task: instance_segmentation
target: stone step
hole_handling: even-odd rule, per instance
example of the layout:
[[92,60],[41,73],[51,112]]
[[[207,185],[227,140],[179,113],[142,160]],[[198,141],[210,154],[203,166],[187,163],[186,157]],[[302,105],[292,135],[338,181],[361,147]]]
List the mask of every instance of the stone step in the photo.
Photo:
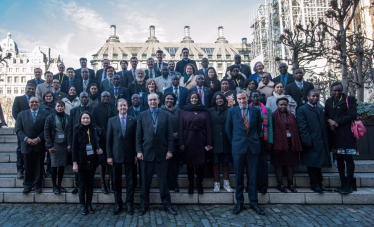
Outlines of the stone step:
[[[0,178],[0,188],[23,188],[23,179],[17,179],[15,175],[2,175]],[[356,184],[358,188],[363,187],[370,187],[374,188],[374,174],[370,173],[355,173],[356,180]],[[323,186],[334,188],[340,186],[340,179],[338,174],[333,174],[324,174]],[[310,187],[310,180],[307,174],[297,173],[294,177],[294,184],[296,188]],[[65,174],[62,183],[62,187],[74,187],[74,175],[70,174]],[[180,188],[187,188],[189,184],[186,174],[180,174],[178,179],[178,183]],[[268,180],[268,184],[270,188],[275,188],[277,184],[276,178],[274,174],[269,174]],[[205,178],[203,184],[204,188],[213,188],[214,182],[213,178]],[[51,178],[49,177],[43,179],[43,188],[51,188],[52,186]],[[94,188],[100,188],[101,186],[100,176],[96,173],[94,181]],[[153,188],[158,187],[158,182],[155,174],[151,186]],[[230,176],[230,183],[233,188],[235,184],[235,177],[232,173]],[[125,187],[125,176],[123,176],[122,186]],[[283,178],[284,185],[287,185],[287,181],[286,178]],[[221,186],[223,186],[222,178],[221,180]]]
[[17,136],[15,135],[3,135],[1,136],[0,137],[0,144],[5,143],[17,143]]
[[0,128],[0,135],[15,135],[15,133],[14,128]]
[[[268,194],[258,194],[259,204],[344,204],[374,204],[374,188],[362,188],[348,195],[341,195],[338,193],[328,192],[321,194],[314,193],[314,192],[307,188],[298,188],[298,193],[282,193],[274,189],[269,189]],[[52,189],[43,189],[43,193],[39,194],[32,192],[28,194],[22,194],[22,188],[5,188],[0,190],[0,201],[7,203],[79,203],[78,194],[62,193],[59,195],[55,195],[52,193]],[[212,189],[204,190],[204,194],[199,195],[195,192],[193,195],[189,195],[186,189],[181,189],[180,193],[171,192],[171,200],[173,204],[235,204],[235,193],[230,193],[222,191],[218,193],[213,192]],[[94,189],[92,204],[114,204],[114,196],[110,193],[105,195],[98,190],[100,189]],[[161,202],[158,189],[151,189],[150,194],[150,204],[161,204]],[[135,203],[139,205],[140,199],[139,190],[135,190]],[[245,193],[245,204],[248,205],[248,201]],[[125,190],[124,188],[122,197],[126,198]],[[71,190],[71,188],[66,189]]]
[[17,146],[17,141],[10,143],[1,143],[0,146],[0,153],[4,153],[5,151],[5,153],[10,152],[16,152]]

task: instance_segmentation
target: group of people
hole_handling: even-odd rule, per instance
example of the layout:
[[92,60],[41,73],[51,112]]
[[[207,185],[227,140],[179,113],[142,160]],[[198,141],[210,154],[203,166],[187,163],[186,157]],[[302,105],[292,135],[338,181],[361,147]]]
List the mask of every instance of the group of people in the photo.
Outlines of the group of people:
[[[46,172],[51,175],[54,193],[59,194],[67,190],[61,186],[65,167],[70,164],[75,174],[75,187],[71,193],[78,193],[82,215],[95,212],[91,205],[95,170],[99,167],[102,193],[114,193],[115,203],[113,214],[118,214],[124,207],[131,216],[134,212],[134,189],[140,183],[140,206],[139,215],[144,215],[148,210],[150,189],[154,172],[157,176],[160,198],[167,213],[178,214],[171,204],[169,189],[179,193],[178,177],[179,164],[187,165],[188,193],[195,194],[195,186],[199,195],[204,193],[203,183],[206,169],[212,167],[214,180],[213,190],[218,193],[222,187],[229,192],[236,192],[236,204],[232,213],[239,214],[244,208],[244,191],[248,192],[250,207],[260,215],[266,214],[258,205],[257,192],[265,194],[268,188],[268,154],[275,171],[279,191],[297,193],[293,178],[295,166],[301,164],[307,166],[312,191],[319,193],[332,190],[323,186],[322,168],[331,167],[331,150],[336,154],[341,184],[335,191],[345,195],[352,192],[354,165],[352,156],[358,154],[355,140],[350,130],[350,124],[357,116],[355,98],[342,93],[343,86],[338,81],[331,86],[331,96],[323,107],[319,101],[320,96],[311,83],[303,79],[304,73],[303,69],[294,69],[291,75],[285,63],[279,64],[280,75],[274,78],[264,70],[264,65],[258,61],[254,66],[252,75],[249,66],[241,63],[241,55],[235,55],[233,65],[229,66],[223,79],[219,79],[215,70],[206,58],[202,59],[202,68],[197,70],[196,62],[188,58],[188,48],[182,50],[183,59],[175,65],[174,61],[164,62],[162,50],[156,52],[157,61],[151,58],[147,60],[147,70],[137,68],[138,61],[136,57],[131,57],[129,70],[127,61],[120,61],[121,71],[116,72],[107,59],[102,62],[103,68],[95,72],[87,67],[87,59],[80,58],[81,68],[76,70],[59,65],[59,73],[54,75],[50,72],[44,72],[45,81],[41,79],[42,69],[34,69],[35,78],[27,82],[25,95],[15,97],[12,114],[16,121],[16,132],[18,137],[17,160],[18,178],[24,179],[24,194],[33,190],[37,193],[42,193],[42,180]],[[229,166],[232,162],[235,170],[235,190],[231,187],[229,179]],[[126,200],[122,200],[122,172],[124,168],[126,183]],[[47,170],[44,169],[45,152],[48,157]],[[287,186],[282,185],[284,173],[287,177]],[[223,175],[222,182],[220,178],[221,167]],[[107,185],[106,172],[110,177]],[[248,181],[244,185],[244,175]]]

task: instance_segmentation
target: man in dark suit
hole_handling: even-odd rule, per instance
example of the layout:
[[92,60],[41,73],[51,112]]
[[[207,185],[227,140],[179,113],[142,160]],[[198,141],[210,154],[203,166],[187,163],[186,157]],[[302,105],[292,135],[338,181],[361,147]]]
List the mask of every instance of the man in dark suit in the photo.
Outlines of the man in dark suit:
[[127,71],[128,66],[128,62],[126,60],[122,60],[120,61],[121,71],[118,71],[116,74],[120,76],[121,84],[121,86],[123,86],[125,78],[125,75],[128,70]]
[[66,74],[65,73],[65,65],[62,63],[58,65],[58,70],[59,72],[57,74],[53,75],[53,79],[58,79],[60,82],[61,83],[66,80],[68,80],[68,78]]
[[205,77],[209,76],[208,75],[208,72],[209,62],[207,58],[203,58],[201,62],[202,66],[202,68],[196,72],[197,75],[201,74],[202,75]]
[[229,70],[230,72],[230,68],[234,66],[238,67],[240,72],[244,74],[248,79],[251,74],[251,70],[249,66],[244,64],[241,64],[241,56],[238,54],[237,53],[234,57],[234,60],[235,64],[228,67],[226,71],[226,75]]
[[129,88],[128,87],[132,81],[134,81],[136,76],[136,72],[137,68],[138,60],[136,57],[133,57],[130,59],[131,69],[127,71],[124,78],[121,82],[122,83],[121,86],[125,87]]
[[[23,111],[26,110],[30,109],[29,104],[29,100],[36,95],[35,94],[36,87],[34,83],[30,83],[26,85],[25,94],[25,95],[15,97],[12,108],[12,115],[15,120],[17,120],[18,114]],[[23,156],[21,152],[21,142],[22,141],[17,138],[17,148],[16,152],[17,156],[17,178],[19,179],[23,179],[24,177],[24,163]]]
[[104,59],[102,62],[102,66],[103,68],[96,71],[96,76],[95,76],[97,83],[98,81],[99,87],[100,87],[103,80],[105,80],[107,78],[107,74],[106,70],[109,65],[110,67],[110,61],[108,59]]
[[60,81],[57,79],[53,79],[52,84],[52,91],[54,98],[54,100],[55,102],[60,101],[65,97],[67,96],[66,94],[61,91],[60,86]]
[[176,75],[182,76],[180,75],[182,74],[176,71],[175,70],[175,62],[171,60],[171,61],[168,62],[168,66],[167,66],[169,71],[169,75],[171,76]]
[[177,71],[183,75],[184,73],[184,69],[187,64],[193,64],[195,66],[196,70],[198,69],[196,63],[197,62],[188,58],[189,56],[189,52],[188,48],[183,48],[182,51],[182,55],[183,59],[177,62],[175,71],[176,70]]
[[173,155],[174,150],[172,124],[169,118],[169,114],[165,111],[157,107],[160,101],[158,96],[156,93],[148,94],[148,99],[149,111],[144,111],[140,113],[137,126],[136,137],[136,145],[137,157],[140,161],[141,175],[142,180],[140,196],[141,206],[139,214],[141,217],[147,212],[149,204],[149,193],[153,175],[156,172],[158,180],[160,195],[165,211],[176,216],[177,212],[171,207],[171,200],[167,180],[168,161]]
[[123,204],[122,195],[122,169],[124,165],[126,181],[126,198],[125,203],[127,207],[127,213],[133,216],[134,210],[133,206],[134,200],[133,172],[134,166],[137,162],[135,145],[136,133],[137,119],[127,114],[128,107],[126,99],[118,99],[117,108],[120,114],[109,119],[107,130],[106,149],[107,159],[107,163],[113,167],[115,207],[112,213],[115,215],[119,213],[122,209]]
[[127,113],[127,114],[136,118],[137,119],[138,119],[140,112],[141,112],[148,109],[140,105],[140,101],[141,99],[139,95],[140,94],[133,94],[131,97],[131,106],[129,106]]
[[120,76],[117,74],[113,76],[113,86],[111,87],[107,90],[110,94],[111,98],[110,100],[113,105],[115,106],[117,105],[117,101],[121,99],[125,99],[128,103],[130,100],[129,93],[127,88],[120,86],[121,81],[120,80]]
[[196,87],[189,89],[189,93],[191,93],[193,91],[197,92],[199,95],[202,101],[202,103],[205,107],[210,108],[211,104],[211,100],[213,95],[211,89],[203,86],[204,84],[204,76],[200,74],[196,76]]
[[296,102],[297,103],[297,107],[299,107],[303,105],[307,102],[307,97],[309,90],[310,90],[314,89],[314,85],[311,83],[303,80],[304,73],[303,69],[298,68],[293,71],[295,81],[287,85],[285,89],[285,93],[286,95],[290,95]]
[[21,151],[23,155],[25,169],[25,173],[23,185],[24,188],[23,193],[29,193],[33,187],[35,191],[38,194],[42,192],[42,183],[44,171],[44,154],[45,150],[44,143],[44,126],[47,113],[40,109],[39,110],[40,103],[39,99],[35,97],[31,97],[29,101],[30,110],[25,110],[18,114],[15,129],[18,139],[21,140]]
[[286,63],[283,62],[278,65],[280,73],[281,74],[273,79],[274,84],[281,82],[283,84],[283,88],[286,88],[287,85],[295,81],[294,77],[293,75],[288,73],[288,67]]
[[95,73],[93,69],[91,69],[87,68],[87,59],[83,57],[82,56],[79,60],[80,62],[81,68],[75,70],[75,73],[78,79],[83,79],[81,78],[82,72],[81,74],[82,70],[83,69],[87,69],[88,71],[90,81],[91,80],[96,80]]
[[262,130],[262,121],[260,109],[248,106],[248,95],[245,91],[241,90],[237,94],[237,100],[240,106],[235,106],[229,109],[226,122],[225,129],[227,135],[232,145],[232,153],[234,166],[236,174],[235,179],[236,199],[237,203],[233,211],[234,214],[239,214],[245,207],[243,206],[244,200],[243,190],[244,188],[244,170],[247,169],[248,195],[251,208],[260,215],[265,215],[265,213],[258,205],[256,178],[257,178],[258,160],[261,149],[259,137]]
[[160,76],[162,74],[158,74],[155,69],[154,66],[154,60],[153,58],[149,58],[148,57],[147,62],[148,69],[145,70],[145,74],[147,78],[151,78],[155,79],[155,78]]
[[154,63],[154,67],[153,67],[156,72],[157,75],[155,76],[157,77],[161,76],[162,72],[163,65],[164,66],[168,66],[168,64],[164,62],[163,61],[163,57],[164,55],[162,50],[157,50],[156,54],[157,62]]
[[26,84],[34,84],[36,89],[36,87],[38,87],[36,86],[45,82],[42,78],[41,80],[42,73],[42,69],[38,68],[35,68],[34,70],[34,74],[35,78],[30,80],[28,80]]
[[177,104],[179,108],[181,108],[186,104],[186,100],[189,93],[188,89],[184,87],[179,86],[180,76],[179,74],[176,74],[172,76],[172,86],[166,89],[165,88],[165,93],[170,92],[176,94],[177,98]]
[[[77,94],[79,94],[83,91],[89,92],[89,89],[90,85],[94,83],[97,84],[97,81],[89,77],[89,70],[86,68],[82,68],[81,70],[80,68],[81,78],[83,79],[75,80],[77,81],[73,84],[75,85]],[[75,71],[76,73],[76,70]]]
[[[78,80],[75,76],[75,72],[73,68],[69,67],[67,70],[68,80],[63,81],[61,85],[61,91],[65,93],[66,94],[68,94],[69,90],[70,87],[76,84],[77,84]],[[78,91],[77,89],[77,94],[79,94]]]

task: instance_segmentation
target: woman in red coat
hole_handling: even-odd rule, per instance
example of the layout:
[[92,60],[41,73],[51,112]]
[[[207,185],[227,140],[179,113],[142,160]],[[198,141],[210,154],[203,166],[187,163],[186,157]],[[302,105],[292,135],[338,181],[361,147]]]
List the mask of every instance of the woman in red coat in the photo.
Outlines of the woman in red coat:
[[182,109],[180,113],[179,124],[179,145],[181,150],[183,151],[184,161],[187,166],[187,170],[189,185],[188,194],[194,194],[194,173],[196,171],[198,187],[198,193],[203,195],[203,183],[204,169],[207,156],[206,152],[211,149],[212,139],[210,120],[208,109],[202,104],[200,96],[197,92],[191,92],[187,99],[187,104]]

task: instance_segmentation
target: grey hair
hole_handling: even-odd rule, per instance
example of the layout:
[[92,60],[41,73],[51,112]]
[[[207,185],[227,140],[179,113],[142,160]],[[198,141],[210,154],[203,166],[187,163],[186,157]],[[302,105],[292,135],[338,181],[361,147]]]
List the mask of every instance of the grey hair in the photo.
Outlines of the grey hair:
[[82,91],[79,96],[80,97],[84,96],[82,95],[87,95],[88,97],[88,93],[86,91]]
[[149,93],[147,96],[147,101],[150,95],[156,95],[157,97],[157,99],[159,99],[159,95],[156,93]]
[[265,68],[264,64],[260,61],[259,61],[255,63],[253,69],[254,72],[258,72],[256,71],[256,67],[260,62],[264,67]]
[[237,95],[242,94],[240,93],[246,94],[247,97],[249,97],[247,92],[244,90],[239,90],[237,93]]
[[101,93],[101,97],[105,96],[103,95],[109,94],[110,96],[110,93],[108,91],[104,91]]
[[118,100],[117,103],[117,107],[120,102],[125,102],[128,106],[127,100],[126,100],[122,98]]
[[138,94],[134,94],[131,96],[131,100],[132,99],[136,97],[139,97],[140,99],[140,95]]

